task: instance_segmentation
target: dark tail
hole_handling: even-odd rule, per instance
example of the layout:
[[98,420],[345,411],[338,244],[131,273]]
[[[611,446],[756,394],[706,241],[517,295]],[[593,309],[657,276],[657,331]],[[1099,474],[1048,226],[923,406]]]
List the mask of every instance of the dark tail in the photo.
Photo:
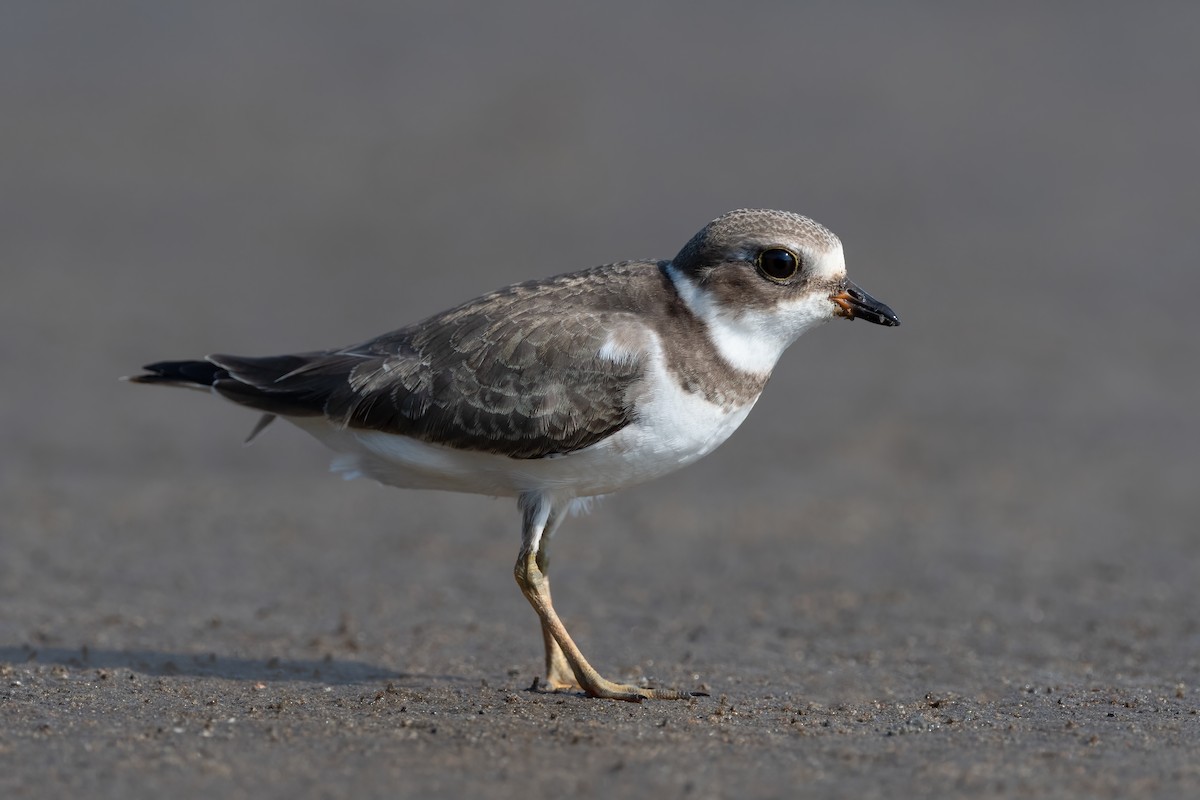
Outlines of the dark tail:
[[152,384],[156,383],[192,387],[212,386],[216,381],[229,377],[229,372],[208,361],[194,360],[185,361],[166,361],[150,364],[143,367],[147,374],[132,376],[127,379],[132,382]]
[[[202,389],[206,387],[214,387],[222,394],[238,402],[262,409],[267,405],[257,401],[250,387],[241,383],[224,367],[207,360],[159,361],[145,366],[146,374],[128,377],[129,382],[168,385]],[[247,444],[274,420],[276,415],[268,412],[262,415],[246,439]],[[248,392],[252,395],[249,399],[237,397],[239,388],[243,394]]]
[[[322,414],[329,394],[347,385],[350,368],[360,359],[349,357],[330,357],[325,354],[314,353],[264,357],[247,357],[217,354],[208,356],[205,360],[171,361],[158,362],[145,366],[146,374],[129,377],[131,382],[179,386],[187,388],[212,388],[226,398],[242,405],[272,414],[295,416],[314,416]],[[314,367],[330,363],[335,366],[328,376]]]

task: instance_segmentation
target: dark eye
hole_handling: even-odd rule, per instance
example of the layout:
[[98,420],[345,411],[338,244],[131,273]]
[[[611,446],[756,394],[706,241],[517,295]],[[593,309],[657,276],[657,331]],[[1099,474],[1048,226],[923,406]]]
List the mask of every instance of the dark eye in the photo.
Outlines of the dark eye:
[[764,275],[774,281],[784,281],[793,277],[799,269],[799,262],[795,254],[785,249],[779,248],[771,248],[761,252],[757,259],[757,266]]

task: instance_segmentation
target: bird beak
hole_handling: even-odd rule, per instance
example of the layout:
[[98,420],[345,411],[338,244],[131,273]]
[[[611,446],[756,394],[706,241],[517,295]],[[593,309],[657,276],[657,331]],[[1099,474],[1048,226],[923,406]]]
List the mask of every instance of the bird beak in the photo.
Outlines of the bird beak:
[[837,307],[836,315],[852,319],[863,319],[876,324],[887,326],[898,326],[900,321],[896,314],[886,305],[871,296],[849,280],[844,280],[839,291],[829,297]]

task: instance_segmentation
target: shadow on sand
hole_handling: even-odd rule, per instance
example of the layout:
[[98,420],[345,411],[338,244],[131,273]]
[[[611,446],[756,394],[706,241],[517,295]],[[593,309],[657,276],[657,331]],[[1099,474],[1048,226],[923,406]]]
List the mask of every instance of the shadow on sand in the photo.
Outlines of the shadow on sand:
[[57,664],[76,669],[127,669],[144,675],[212,677],[244,681],[305,681],[342,685],[388,680],[429,680],[459,683],[468,680],[460,676],[405,673],[357,661],[329,658],[317,660],[255,659],[224,657],[211,653],[164,652],[149,650],[99,650],[86,647],[79,648],[43,647],[19,646],[0,646],[0,664]]

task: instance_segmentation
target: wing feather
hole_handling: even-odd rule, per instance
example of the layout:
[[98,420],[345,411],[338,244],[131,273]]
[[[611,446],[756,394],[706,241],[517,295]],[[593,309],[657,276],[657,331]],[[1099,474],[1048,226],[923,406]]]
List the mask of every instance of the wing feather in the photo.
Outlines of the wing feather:
[[633,418],[631,390],[647,368],[642,357],[613,359],[601,353],[613,336],[625,340],[647,335],[631,303],[630,280],[652,279],[657,272],[653,264],[629,264],[603,268],[500,290],[414,325],[342,350],[261,358],[213,355],[208,360],[229,374],[212,385],[228,398],[271,414],[326,417],[336,425],[385,431],[457,448],[498,453],[515,458],[538,458],[588,447],[629,424]]

